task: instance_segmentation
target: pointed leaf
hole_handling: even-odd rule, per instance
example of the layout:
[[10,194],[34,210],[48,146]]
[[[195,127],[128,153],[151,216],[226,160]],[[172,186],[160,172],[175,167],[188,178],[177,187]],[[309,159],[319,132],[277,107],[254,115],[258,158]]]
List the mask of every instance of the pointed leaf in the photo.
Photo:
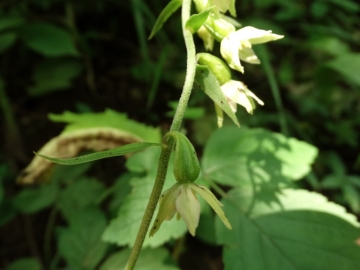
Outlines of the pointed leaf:
[[118,156],[122,156],[126,154],[139,151],[144,149],[150,146],[161,146],[161,144],[156,143],[140,142],[139,143],[135,143],[129,144],[116,148],[104,151],[94,153],[73,158],[63,159],[58,158],[54,158],[39,154],[35,153],[37,155],[48,160],[58,164],[67,165],[74,165],[102,159],[107,158]]
[[192,33],[194,33],[198,31],[199,29],[205,22],[209,16],[212,10],[215,6],[211,6],[213,7],[210,7],[201,11],[200,13],[189,16],[191,17],[187,20],[186,24],[186,28]]
[[196,70],[195,81],[206,94],[230,117],[237,126],[240,126],[235,114],[230,107],[224,95],[221,90],[219,83],[216,78],[207,66],[197,65]]
[[182,4],[182,0],[171,0],[167,5],[162,11],[157,19],[149,37],[150,40],[160,29],[161,29],[163,25],[167,20]]
[[322,269],[333,270],[343,269],[350,270],[360,269],[360,246],[355,243],[360,234],[359,225],[355,216],[348,214],[344,208],[329,201],[322,195],[304,190],[295,190],[289,189],[283,190],[282,194],[277,196],[278,203],[267,204],[257,200],[250,189],[241,187],[230,191],[228,199],[223,201],[224,209],[233,227],[233,231],[229,231],[222,225],[220,220],[216,219],[216,229],[218,241],[225,246],[223,257],[226,270],[248,269],[257,270],[277,270],[281,269],[292,270],[297,270],[301,269],[314,270]]

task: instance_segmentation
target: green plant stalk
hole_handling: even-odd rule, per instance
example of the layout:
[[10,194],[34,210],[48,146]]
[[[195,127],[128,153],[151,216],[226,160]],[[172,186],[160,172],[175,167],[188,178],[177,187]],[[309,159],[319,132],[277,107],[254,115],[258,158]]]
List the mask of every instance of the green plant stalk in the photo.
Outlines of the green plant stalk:
[[[149,199],[141,224],[133,247],[125,269],[126,270],[131,270],[134,268],[145,238],[163,188],[167,172],[168,164],[173,146],[174,144],[172,138],[163,144],[168,144],[162,148],[156,177],[152,192]],[[187,53],[187,68],[185,80],[182,93],[179,102],[170,130],[171,131],[179,131],[181,126],[182,121],[192,89],[194,81],[196,68],[196,55],[195,46],[191,32],[186,29],[185,25],[190,16],[191,6],[192,0],[183,0],[182,7],[182,27]]]

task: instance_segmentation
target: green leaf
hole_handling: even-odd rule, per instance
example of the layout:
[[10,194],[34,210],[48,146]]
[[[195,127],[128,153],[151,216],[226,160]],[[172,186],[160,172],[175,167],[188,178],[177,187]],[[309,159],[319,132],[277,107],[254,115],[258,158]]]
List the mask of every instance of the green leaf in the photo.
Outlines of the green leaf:
[[8,270],[41,270],[41,266],[38,260],[34,258],[20,258],[13,262],[5,269]]
[[334,70],[340,74],[346,79],[360,87],[360,78],[359,74],[360,66],[360,53],[350,53],[348,54],[344,54],[340,56],[333,60],[326,62],[326,66]]
[[120,147],[94,153],[73,158],[64,159],[48,157],[47,156],[35,153],[37,155],[48,160],[58,164],[67,165],[74,165],[102,159],[107,158],[126,155],[126,154],[139,151],[144,149],[150,146],[161,146],[161,144],[157,143],[140,142],[138,143],[134,143],[125,145]]
[[186,22],[186,28],[192,33],[194,33],[198,31],[199,29],[205,22],[209,16],[212,10],[215,6],[211,6],[213,7],[210,7],[201,11],[200,13],[192,15],[190,17]]
[[58,122],[62,122],[69,123],[61,134],[67,133],[72,131],[76,131],[88,128],[105,127],[115,128],[121,131],[124,136],[136,136],[136,139],[140,141],[156,142],[160,142],[161,138],[160,129],[151,127],[129,119],[127,118],[126,114],[119,113],[110,109],[106,109],[104,113],[86,113],[78,114],[66,111],[62,114],[48,114],[51,121]]
[[[78,179],[66,188],[61,194],[57,202],[57,205],[61,211],[64,217],[69,221],[77,217],[78,212],[92,205],[96,205],[98,198],[102,195],[105,190],[105,185],[93,178],[89,178],[83,177],[84,178]],[[81,194],[81,196],[78,195]]]
[[[127,245],[132,246],[135,240],[152,188],[156,175],[158,161],[160,153],[160,149],[154,148],[150,148],[140,153],[138,153],[129,158],[126,165],[130,171],[137,172],[141,172],[145,175],[132,178],[130,184],[132,188],[132,192],[128,195],[120,208],[117,218],[113,219],[106,229],[102,237],[104,241],[105,241],[119,245]],[[147,235],[144,242],[144,247],[150,246],[155,247],[159,246],[173,238],[177,238],[183,235],[187,229],[183,221],[177,221],[175,217],[172,221],[167,221],[162,224],[161,230],[158,231],[156,235],[150,238]],[[171,187],[175,182],[175,181],[172,171],[172,160],[170,160],[166,180],[163,191]],[[156,216],[156,211],[153,218],[153,220]]]
[[353,270],[360,269],[360,259],[359,255],[360,247],[356,243],[360,233],[359,226],[355,216],[348,214],[344,208],[329,201],[322,195],[304,190],[295,190],[289,189],[283,190],[281,195],[277,195],[278,203],[267,204],[257,200],[250,188],[239,187],[230,191],[227,199],[222,201],[224,205],[224,210],[233,227],[232,231],[227,230],[217,217],[216,224],[217,238],[220,243],[225,245],[223,256],[225,269],[230,270],[248,269],[255,270],[296,270],[300,269],[315,270],[323,269],[332,270]]
[[[136,269],[147,270],[154,270],[152,269],[161,270],[175,270],[179,269],[178,267],[169,265],[164,263],[170,255],[168,251],[164,248],[160,248],[154,249],[146,248],[141,251],[136,264]],[[125,249],[111,255],[101,266],[99,270],[113,270],[124,269],[125,267],[131,251],[130,249]]]
[[196,70],[195,81],[200,87],[215,103],[217,105],[230,117],[237,126],[240,126],[235,114],[234,114],[221,90],[219,83],[216,78],[213,74],[209,69],[209,68],[205,66],[197,65]]
[[46,23],[30,23],[32,24],[27,24],[20,28],[20,36],[24,42],[26,46],[46,56],[52,57],[67,56],[77,56],[78,54],[73,41],[69,33],[65,30],[57,26]]
[[19,17],[11,16],[2,16],[0,19],[0,31],[2,31],[18,27],[19,25],[23,24],[24,21],[23,18]]
[[11,32],[7,32],[9,33],[1,34],[0,37],[0,53],[1,53],[11,46],[15,43],[17,37],[15,33]]
[[26,189],[21,191],[14,199],[14,205],[22,212],[30,214],[41,210],[48,207],[53,204],[59,193],[59,186],[52,184],[45,184],[37,188]]
[[59,230],[58,246],[59,252],[69,265],[69,269],[86,270],[90,270],[95,269],[98,264],[102,259],[106,252],[107,248],[107,244],[101,241],[100,237],[106,225],[106,220],[104,215],[98,208],[88,208],[78,212],[78,215],[71,220],[70,227]]
[[33,96],[37,96],[52,92],[66,89],[71,87],[73,79],[80,75],[83,67],[81,63],[75,60],[71,59],[65,59],[61,58],[59,59],[46,59],[36,66],[33,78],[35,84],[28,90],[29,94]]
[[287,179],[296,180],[300,179],[306,175],[311,169],[310,165],[314,160],[318,151],[316,147],[293,138],[288,138],[280,134],[271,132],[261,129],[253,129],[230,127],[224,127],[213,133],[206,146],[202,160],[203,174],[213,179],[219,183],[232,186],[257,184],[262,185],[273,183],[286,183]]
[[160,29],[161,29],[163,25],[167,20],[182,4],[182,0],[171,0],[167,5],[162,11],[157,19],[149,37],[150,40]]

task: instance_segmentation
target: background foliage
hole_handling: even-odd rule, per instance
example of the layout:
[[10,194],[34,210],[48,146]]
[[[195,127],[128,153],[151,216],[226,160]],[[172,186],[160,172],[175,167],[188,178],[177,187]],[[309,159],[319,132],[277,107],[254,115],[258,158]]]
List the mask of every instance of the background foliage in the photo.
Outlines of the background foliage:
[[[55,151],[75,149],[77,153],[114,147],[130,142],[145,140],[157,142],[170,123],[183,82],[186,58],[178,16],[173,16],[153,40],[147,39],[156,18],[168,1],[82,1],[44,0],[12,1],[3,0],[0,5],[0,103],[2,108],[0,131],[0,267],[7,269],[116,269],[125,263],[154,178],[157,155],[156,149],[149,149],[133,156],[68,167],[44,165],[44,170],[23,170],[33,159],[32,151],[37,151],[52,138],[57,139]],[[184,130],[194,143],[201,158],[203,184],[209,185],[223,198],[224,208],[234,228],[229,232],[204,204],[196,239],[185,235],[185,225],[175,220],[164,223],[158,235],[148,240],[139,260],[138,269],[145,269],[149,265],[157,265],[156,269],[291,269],[340,269],[359,269],[359,247],[354,242],[359,239],[360,187],[359,119],[360,103],[360,31],[360,4],[350,0],[315,0],[309,1],[261,0],[251,1],[237,1],[238,20],[243,26],[250,25],[285,35],[284,39],[265,46],[254,46],[262,63],[261,67],[245,64],[246,75],[233,73],[234,78],[244,81],[266,104],[250,116],[242,109],[236,113],[242,128],[228,127],[217,130],[213,105],[200,89],[194,89],[186,116]],[[15,184],[26,176],[33,180],[33,184],[26,186]],[[198,51],[204,51],[201,41],[196,37]],[[166,186],[173,184],[171,168]],[[225,119],[225,125],[231,125],[230,119]]]

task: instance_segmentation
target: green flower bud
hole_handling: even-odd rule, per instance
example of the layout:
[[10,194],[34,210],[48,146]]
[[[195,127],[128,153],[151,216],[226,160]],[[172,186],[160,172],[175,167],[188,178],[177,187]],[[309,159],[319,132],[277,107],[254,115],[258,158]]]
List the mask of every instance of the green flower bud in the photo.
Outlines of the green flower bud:
[[225,37],[232,32],[235,32],[235,26],[230,23],[213,13],[208,17],[208,18],[204,24],[204,25],[211,34],[213,34],[214,38],[220,43],[223,39]]
[[175,177],[177,181],[181,183],[185,183],[194,182],[198,177],[200,173],[200,166],[194,147],[185,135],[181,133],[176,131],[166,133],[164,137],[171,137],[175,140],[174,159],[173,172]]
[[204,65],[207,66],[217,79],[220,85],[222,85],[231,80],[231,72],[228,66],[224,61],[219,58],[208,53],[198,53],[197,56],[197,60],[200,65]]

